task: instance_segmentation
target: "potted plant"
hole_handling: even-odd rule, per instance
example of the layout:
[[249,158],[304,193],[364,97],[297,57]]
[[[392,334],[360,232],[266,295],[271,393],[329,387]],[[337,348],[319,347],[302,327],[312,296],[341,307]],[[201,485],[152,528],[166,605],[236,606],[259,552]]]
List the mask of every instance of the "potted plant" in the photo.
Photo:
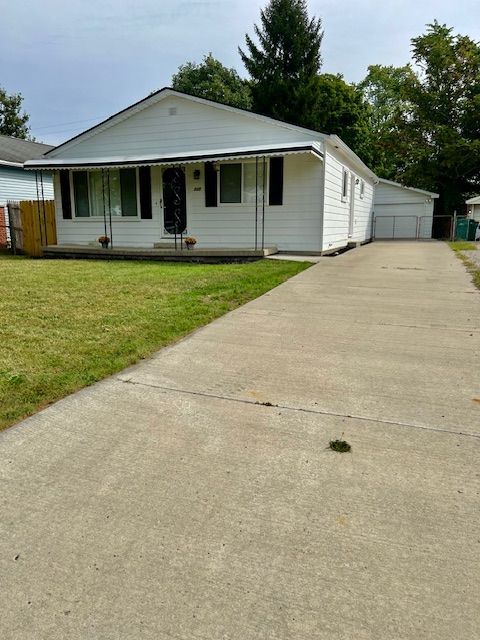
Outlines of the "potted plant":
[[102,248],[103,248],[107,249],[109,245],[110,241],[110,239],[108,236],[104,235],[98,238],[98,242],[101,244]]
[[184,239],[184,242],[188,250],[192,250],[197,242],[196,238],[192,237],[189,236]]

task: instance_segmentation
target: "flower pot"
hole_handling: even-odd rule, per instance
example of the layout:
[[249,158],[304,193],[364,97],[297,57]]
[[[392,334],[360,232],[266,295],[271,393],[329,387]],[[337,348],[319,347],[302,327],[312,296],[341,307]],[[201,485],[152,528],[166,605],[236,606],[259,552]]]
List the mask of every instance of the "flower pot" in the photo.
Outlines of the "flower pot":
[[102,241],[101,244],[102,248],[107,249],[108,249],[109,243],[108,241]]
[[193,244],[189,244],[191,243],[187,244],[186,243],[187,250],[193,250],[195,245]]

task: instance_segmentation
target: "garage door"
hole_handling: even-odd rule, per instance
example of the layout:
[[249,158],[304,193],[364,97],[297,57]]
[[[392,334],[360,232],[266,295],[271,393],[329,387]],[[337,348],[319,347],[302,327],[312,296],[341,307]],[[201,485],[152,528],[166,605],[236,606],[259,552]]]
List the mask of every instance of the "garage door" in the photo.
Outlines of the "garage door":
[[432,216],[425,216],[425,208],[423,204],[397,204],[393,205],[376,205],[374,213],[374,237],[378,239],[404,239],[431,238],[432,222]]

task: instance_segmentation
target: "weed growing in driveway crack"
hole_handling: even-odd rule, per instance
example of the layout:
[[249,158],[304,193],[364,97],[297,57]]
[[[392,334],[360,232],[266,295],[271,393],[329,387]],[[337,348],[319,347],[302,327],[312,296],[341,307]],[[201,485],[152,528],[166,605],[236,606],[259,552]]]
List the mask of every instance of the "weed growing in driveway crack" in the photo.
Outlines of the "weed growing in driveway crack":
[[[329,445],[330,449],[336,452],[342,453],[351,451],[351,446],[349,443],[342,439],[337,439],[335,440],[330,440]],[[341,437],[342,438],[343,438],[343,433]]]

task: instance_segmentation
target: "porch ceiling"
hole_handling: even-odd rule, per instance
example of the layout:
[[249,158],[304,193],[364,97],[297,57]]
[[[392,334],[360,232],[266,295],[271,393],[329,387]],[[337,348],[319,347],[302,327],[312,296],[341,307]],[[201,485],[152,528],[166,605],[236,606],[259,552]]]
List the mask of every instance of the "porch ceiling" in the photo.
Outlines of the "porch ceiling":
[[148,166],[157,166],[187,164],[210,161],[210,162],[262,157],[280,156],[306,153],[311,154],[321,160],[323,159],[323,151],[320,143],[316,141],[309,142],[287,143],[261,146],[226,149],[213,149],[172,154],[161,154],[146,156],[126,156],[87,158],[46,158],[27,161],[24,165],[24,169],[37,170],[44,169],[48,170],[63,169],[91,169]]

